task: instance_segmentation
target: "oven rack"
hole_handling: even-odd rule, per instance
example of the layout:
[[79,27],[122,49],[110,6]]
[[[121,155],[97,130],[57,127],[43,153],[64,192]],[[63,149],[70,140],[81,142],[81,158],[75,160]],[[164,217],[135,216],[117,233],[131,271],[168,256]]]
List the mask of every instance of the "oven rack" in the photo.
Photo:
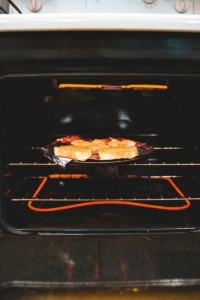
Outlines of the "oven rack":
[[52,174],[48,176],[35,176],[25,177],[11,198],[14,201],[34,201],[57,202],[78,202],[111,201],[151,201],[155,202],[162,201],[170,201],[170,205],[174,205],[174,201],[193,200],[200,200],[200,194],[199,187],[200,179],[198,176],[194,177],[190,176],[186,177],[176,176],[170,177],[146,176],[138,177],[132,174],[121,177],[89,177],[85,174]]
[[[180,165],[185,166],[200,166],[200,153],[199,149],[195,147],[191,148],[187,147],[155,147],[153,152],[150,156],[146,157],[142,160],[136,161],[131,161],[127,163],[131,166],[135,165],[144,166],[176,166]],[[40,147],[33,147],[29,148],[24,148],[13,157],[9,162],[9,166],[55,166],[55,163],[49,161],[41,152]],[[76,163],[71,162],[70,165],[74,165]],[[87,165],[87,162],[84,163]]]

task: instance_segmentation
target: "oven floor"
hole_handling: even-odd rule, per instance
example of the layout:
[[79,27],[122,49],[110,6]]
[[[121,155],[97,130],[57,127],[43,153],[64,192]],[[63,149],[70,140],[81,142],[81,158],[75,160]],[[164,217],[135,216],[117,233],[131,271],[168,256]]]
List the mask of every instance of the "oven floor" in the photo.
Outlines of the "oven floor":
[[129,299],[133,296],[137,295],[139,299],[185,299],[189,294],[191,299],[199,299],[200,293],[200,236],[198,232],[189,234],[169,234],[101,235],[23,236],[4,236],[0,238],[1,243],[0,252],[0,264],[1,268],[0,277],[0,293],[1,299],[22,299],[22,295],[27,299],[45,299],[45,295],[52,299],[69,299],[64,297],[71,296],[71,299],[77,299],[81,295],[83,299],[93,299],[94,295],[101,296],[104,300],[107,294],[111,300],[115,294],[115,299]]

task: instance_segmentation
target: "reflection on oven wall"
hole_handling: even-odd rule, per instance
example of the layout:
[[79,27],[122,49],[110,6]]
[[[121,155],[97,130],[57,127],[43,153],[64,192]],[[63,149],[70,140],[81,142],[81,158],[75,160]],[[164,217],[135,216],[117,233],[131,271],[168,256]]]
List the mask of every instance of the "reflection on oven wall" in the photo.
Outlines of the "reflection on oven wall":
[[157,134],[161,133],[170,134],[186,134],[190,136],[196,135],[194,128],[198,128],[198,110],[195,109],[198,99],[198,81],[171,81],[167,90],[127,90],[76,89],[76,88],[57,89],[53,87],[52,80],[41,81],[23,79],[22,81],[4,80],[2,86],[1,99],[3,127],[3,137],[5,145],[10,143],[13,137],[24,142],[22,136],[28,132],[48,134],[103,134]]
[[151,132],[155,133],[164,132],[173,132],[178,125],[179,111],[179,95],[174,95],[169,91],[134,91],[136,90],[124,91],[86,90],[75,89],[60,89],[57,97],[51,102],[46,102],[43,96],[38,98],[37,109],[39,113],[38,117],[42,131],[48,123],[48,129],[55,133],[65,134],[66,132],[73,133],[94,133],[106,133],[110,134],[117,133],[146,133]]

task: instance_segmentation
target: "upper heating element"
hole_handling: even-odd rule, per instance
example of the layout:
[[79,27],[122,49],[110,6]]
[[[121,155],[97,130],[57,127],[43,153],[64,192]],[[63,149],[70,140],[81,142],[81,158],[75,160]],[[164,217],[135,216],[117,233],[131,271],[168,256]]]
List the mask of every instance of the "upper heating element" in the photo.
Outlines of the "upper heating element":
[[[178,13],[191,14],[198,13],[198,0],[72,0],[74,1],[68,0],[12,0],[21,10],[25,14],[36,12],[37,13],[42,13],[46,14],[51,13],[120,13],[143,14],[180,14]],[[11,14],[18,12],[11,6],[10,11]]]

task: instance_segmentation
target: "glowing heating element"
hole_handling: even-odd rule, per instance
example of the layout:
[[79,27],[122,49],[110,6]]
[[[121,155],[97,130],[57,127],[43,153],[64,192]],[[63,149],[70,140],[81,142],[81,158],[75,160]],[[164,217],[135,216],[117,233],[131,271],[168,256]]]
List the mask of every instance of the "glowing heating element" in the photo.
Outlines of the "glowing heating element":
[[94,89],[100,89],[104,86],[102,85],[100,85],[86,84],[59,84],[58,88],[79,88]]
[[129,85],[123,85],[121,86],[123,90],[124,89],[157,89],[164,90],[168,88],[168,86],[166,85],[161,85],[145,84],[133,84]]
[[134,89],[155,89],[164,90],[168,89],[168,86],[166,85],[145,84],[138,84],[122,85],[118,86],[113,85],[97,84],[99,85],[91,84],[59,84],[58,88],[74,88],[91,89],[104,89],[102,88],[108,89],[109,87],[113,89]]

